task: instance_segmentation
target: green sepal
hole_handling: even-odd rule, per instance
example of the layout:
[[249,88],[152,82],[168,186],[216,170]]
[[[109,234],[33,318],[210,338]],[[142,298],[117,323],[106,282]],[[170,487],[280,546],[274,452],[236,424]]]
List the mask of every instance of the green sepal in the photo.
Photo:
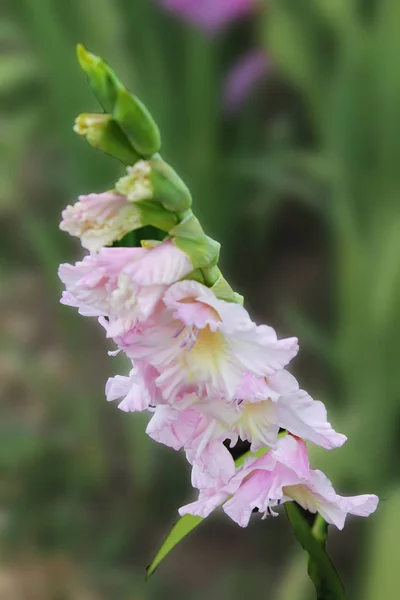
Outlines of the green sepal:
[[144,199],[153,200],[159,202],[165,209],[180,215],[190,209],[191,203],[191,196],[189,190],[173,169],[167,164],[163,160],[158,154],[149,160],[141,160],[132,167],[128,165],[127,174],[120,178],[116,185],[117,190],[133,202]]
[[126,165],[131,165],[136,163],[141,158],[134,149],[111,115],[105,114],[81,114],[76,119],[74,127],[74,131],[85,138],[91,146],[119,160]]
[[153,189],[154,199],[160,201],[166,209],[175,212],[183,212],[191,208],[192,200],[191,195],[189,190],[185,184],[172,167],[165,162],[158,154],[150,159],[151,168],[150,179]]
[[222,300],[239,304],[243,306],[244,300],[243,296],[237,293],[233,290],[220,271],[219,272],[219,276],[216,282],[212,285],[211,290],[215,293],[216,297]]
[[169,232],[173,239],[174,244],[188,255],[195,269],[200,268],[217,266],[220,249],[220,244],[205,234],[198,220],[190,210],[187,215]]
[[141,247],[148,249],[152,249],[156,247],[162,243],[162,241],[161,240],[147,239],[141,239],[140,242]]
[[206,281],[202,269],[198,268],[191,272],[185,277],[182,279],[186,280],[190,280],[195,281],[204,285],[206,285]]
[[110,113],[118,123],[139,155],[143,157],[149,157],[160,150],[161,144],[160,132],[149,111],[137,97],[129,93],[121,82],[113,69],[101,58],[88,51],[81,43],[77,45],[77,55],[81,67],[87,76],[90,87],[106,113]]
[[166,210],[164,207],[157,202],[152,200],[143,200],[135,203],[140,215],[142,226],[152,225],[154,227],[163,231],[168,232],[177,224],[177,218],[176,214]]

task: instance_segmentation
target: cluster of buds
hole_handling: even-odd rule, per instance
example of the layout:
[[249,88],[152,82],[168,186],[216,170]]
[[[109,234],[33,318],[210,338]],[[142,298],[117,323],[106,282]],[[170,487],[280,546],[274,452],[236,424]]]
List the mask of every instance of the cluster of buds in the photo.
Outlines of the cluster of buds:
[[[61,302],[77,308],[82,315],[96,317],[119,352],[124,352],[133,365],[129,375],[112,377],[106,384],[106,396],[109,401],[118,400],[120,409],[126,412],[148,411],[150,417],[146,431],[151,438],[176,450],[183,450],[192,468],[192,484],[199,492],[199,500],[180,509],[180,513],[205,517],[218,505],[241,526],[246,526],[255,507],[264,516],[278,514],[273,510],[282,503],[293,500],[312,513],[319,512],[326,521],[342,529],[347,513],[367,516],[376,509],[378,498],[372,494],[345,498],[337,495],[324,474],[309,467],[305,442],[311,442],[329,450],[340,447],[347,437],[336,432],[328,421],[324,405],[310,397],[285,368],[298,352],[297,338],[278,339],[273,327],[255,324],[243,305],[243,298],[232,290],[218,268],[219,244],[206,235],[191,208],[191,195],[182,180],[160,157],[160,134],[146,108],[126,90],[106,62],[79,47],[78,53],[81,65],[106,114],[78,116],[75,129],[86,137],[92,145],[128,163],[126,175],[117,182],[112,190],[80,197],[77,203],[63,211],[62,229],[77,237],[89,252],[79,263],[60,265],[59,275],[66,288]],[[149,224],[162,232],[163,241],[143,239],[140,247],[128,247],[129,232],[139,230]],[[244,462],[237,467],[230,451],[239,440],[248,442],[250,450]]]

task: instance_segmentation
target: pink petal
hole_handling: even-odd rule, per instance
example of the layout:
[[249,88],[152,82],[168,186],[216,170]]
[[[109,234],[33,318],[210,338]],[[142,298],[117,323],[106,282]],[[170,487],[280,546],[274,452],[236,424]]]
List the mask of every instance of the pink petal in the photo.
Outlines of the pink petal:
[[157,407],[155,412],[147,427],[146,432],[151,438],[158,442],[178,450],[188,444],[192,437],[201,419],[201,415],[190,408],[183,411],[179,411],[168,405],[162,405]]
[[280,427],[287,429],[290,433],[312,442],[327,449],[331,449],[342,446],[347,439],[344,435],[336,432],[327,420],[327,413],[325,407],[322,402],[314,401],[303,389],[295,393],[281,396],[277,403],[278,419]]
[[253,11],[256,4],[255,0],[159,0],[164,8],[176,14],[186,21],[194,24],[211,33],[219,31],[233,21],[242,18]]
[[276,449],[272,450],[270,453],[280,464],[285,466],[293,471],[301,478],[307,479],[311,477],[311,472],[308,459],[306,447],[304,442],[290,435],[285,435],[279,439]]
[[146,253],[141,260],[131,264],[125,269],[126,273],[130,275],[134,281],[141,285],[169,285],[175,282],[189,274],[193,270],[193,266],[185,253],[178,248],[170,241],[166,241],[156,246],[150,250],[146,250]]
[[211,490],[205,490],[201,492],[197,501],[179,508],[179,514],[182,516],[189,514],[206,518],[213,510],[219,506],[230,496],[228,492],[215,490],[209,489]]
[[176,283],[169,288],[165,294],[163,300],[165,305],[174,311],[173,315],[175,319],[182,321],[185,325],[192,326],[202,329],[208,325],[212,331],[215,331],[221,321],[218,311],[208,304],[207,301],[215,298],[213,292],[205,286],[193,280],[187,280]]

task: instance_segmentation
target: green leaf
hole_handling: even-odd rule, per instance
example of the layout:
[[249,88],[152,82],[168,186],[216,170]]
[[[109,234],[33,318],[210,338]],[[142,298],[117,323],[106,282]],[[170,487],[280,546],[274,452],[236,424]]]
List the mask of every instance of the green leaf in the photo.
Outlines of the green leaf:
[[187,514],[178,520],[176,524],[175,524],[157,553],[154,559],[146,570],[146,579],[150,577],[155,571],[160,563],[177,544],[200,524],[204,519],[200,517]]
[[[155,571],[158,566],[161,562],[176,545],[206,519],[188,514],[178,520],[170,532],[151,563],[146,570],[146,579],[150,577]],[[268,452],[269,448],[266,447],[259,450],[255,453],[247,452],[237,459],[235,462],[236,467],[240,467],[244,462],[247,457],[251,455],[257,458],[261,457]],[[282,432],[279,437],[286,435],[286,432]]]

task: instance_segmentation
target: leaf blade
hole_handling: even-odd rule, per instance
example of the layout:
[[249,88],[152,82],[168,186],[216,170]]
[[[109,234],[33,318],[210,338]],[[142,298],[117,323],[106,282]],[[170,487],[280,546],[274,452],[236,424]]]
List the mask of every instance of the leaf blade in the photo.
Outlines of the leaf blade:
[[146,571],[146,580],[153,574],[161,562],[177,544],[200,524],[204,519],[200,517],[187,514],[180,518],[174,525],[161,546],[153,560],[147,568]]

